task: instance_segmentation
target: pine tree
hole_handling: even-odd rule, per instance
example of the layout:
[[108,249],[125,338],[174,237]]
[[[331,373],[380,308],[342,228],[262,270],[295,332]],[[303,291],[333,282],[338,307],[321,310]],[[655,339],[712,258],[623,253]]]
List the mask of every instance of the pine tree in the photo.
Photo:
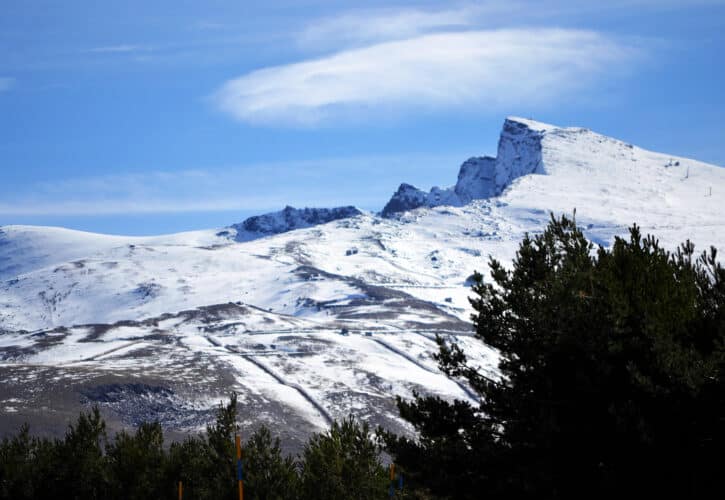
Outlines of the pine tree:
[[87,413],[81,412],[76,423],[69,426],[64,439],[56,442],[46,450],[46,454],[43,458],[50,461],[48,469],[40,488],[49,488],[43,493],[50,494],[61,492],[64,498],[81,499],[104,499],[109,497],[109,481],[104,453],[107,445],[107,436],[105,422],[101,416],[99,408],[95,406]]
[[34,497],[34,489],[32,483],[34,452],[33,439],[30,435],[28,425],[24,423],[17,435],[4,439],[0,445],[0,498],[13,498],[22,499]]
[[215,424],[207,426],[206,439],[208,444],[209,462],[211,469],[209,473],[212,483],[211,488],[214,493],[215,498],[221,499],[228,498],[234,498],[237,487],[236,474],[236,459],[235,436],[238,430],[236,421],[237,413],[237,393],[232,393],[228,404],[219,406]]
[[380,450],[367,424],[357,422],[351,417],[340,422],[335,421],[329,430],[323,433],[313,435],[305,446],[302,456],[301,471],[301,497],[307,499],[328,500],[370,500],[384,498],[387,493],[388,481],[386,473],[379,460]]
[[262,426],[246,441],[243,452],[244,466],[244,483],[245,497],[254,500],[291,500],[298,497],[299,481],[295,460],[289,456],[283,457],[279,438],[273,438],[268,428]]
[[413,484],[446,498],[525,496],[540,498],[602,497],[614,494],[702,494],[723,484],[716,466],[722,462],[724,416],[725,274],[714,250],[697,258],[689,241],[673,254],[664,251],[653,236],[643,238],[635,225],[628,240],[617,238],[611,249],[594,248],[572,220],[553,219],[542,235],[524,237],[510,271],[495,259],[490,262],[492,282],[486,282],[476,273],[472,300],[476,338],[499,350],[501,379],[491,380],[470,364],[460,346],[440,340],[439,367],[449,375],[465,380],[482,398],[479,406],[419,397],[411,402],[399,401],[401,415],[419,430],[419,441],[386,435],[389,452],[410,471]]
[[113,498],[133,500],[140,499],[155,499],[165,497],[168,489],[164,487],[164,475],[166,464],[166,455],[163,445],[163,433],[160,423],[142,423],[133,435],[123,430],[116,435],[112,444],[108,446],[107,455],[111,486],[111,494]]
[[181,480],[184,485],[185,496],[189,498],[215,500],[236,498],[236,457],[235,442],[237,407],[237,395],[232,392],[228,405],[220,404],[217,409],[215,423],[207,426],[206,435],[192,436],[179,443],[173,443],[169,450],[168,480],[170,490]]
[[168,452],[168,467],[166,476],[165,485],[168,497],[172,497],[179,481],[183,482],[184,497],[202,500],[211,500],[215,498],[209,475],[215,473],[209,459],[206,440],[202,437],[190,436],[180,442],[172,443]]

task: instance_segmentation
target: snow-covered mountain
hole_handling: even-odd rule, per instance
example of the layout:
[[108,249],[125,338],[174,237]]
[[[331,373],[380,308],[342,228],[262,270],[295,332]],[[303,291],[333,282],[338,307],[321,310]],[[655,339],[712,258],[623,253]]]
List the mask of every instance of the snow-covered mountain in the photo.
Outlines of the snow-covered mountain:
[[5,383],[0,395],[0,429],[28,419],[51,428],[51,421],[76,414],[80,403],[100,403],[114,426],[157,417],[170,428],[185,432],[206,422],[212,406],[230,390],[237,390],[248,425],[266,421],[298,438],[350,413],[402,431],[391,396],[410,396],[413,390],[470,400],[470,392],[440,374],[429,355],[435,351],[434,334],[451,335],[468,347],[471,356],[484,370],[495,371],[495,353],[470,339],[468,279],[474,270],[485,270],[488,255],[510,262],[523,235],[543,230],[550,213],[572,213],[591,240],[606,246],[635,221],[671,249],[689,237],[703,249],[711,243],[725,252],[725,168],[652,152],[579,128],[563,128],[511,117],[504,124],[496,157],[471,158],[461,166],[455,187],[424,192],[404,183],[379,216],[349,208],[292,210],[252,218],[228,228],[143,238],[99,235],[57,228],[14,226],[0,227],[0,371]]
[[[561,128],[521,118],[511,117],[505,120],[499,140],[497,157],[473,157],[461,164],[456,185],[446,188],[433,187],[428,193],[404,182],[382,210],[382,217],[392,217],[396,214],[422,207],[451,206],[463,206],[474,200],[487,199],[499,196],[519,178],[533,174],[547,174],[550,181],[582,190],[579,184],[591,173],[609,189],[619,187],[625,188],[626,199],[620,205],[627,206],[635,191],[647,196],[647,186],[633,186],[623,178],[634,174],[636,181],[666,183],[679,176],[689,181],[689,168],[706,168],[717,168],[693,161],[645,151],[626,143],[579,128]],[[720,170],[706,174],[707,180],[672,185],[657,193],[664,196],[683,200],[699,197],[691,189],[700,189],[699,198],[712,196],[708,182],[722,180]],[[601,191],[602,198],[611,198],[611,191]],[[534,180],[541,188],[547,181]],[[543,200],[542,208],[554,209]],[[515,189],[523,195],[527,189]],[[580,208],[590,208],[585,204]],[[588,194],[600,195],[596,192]]]

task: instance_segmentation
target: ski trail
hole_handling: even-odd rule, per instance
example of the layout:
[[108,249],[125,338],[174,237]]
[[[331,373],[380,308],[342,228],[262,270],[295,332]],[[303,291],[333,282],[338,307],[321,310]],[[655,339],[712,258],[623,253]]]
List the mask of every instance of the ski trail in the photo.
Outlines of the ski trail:
[[[426,371],[438,375],[445,375],[439,370],[429,368],[409,354],[394,346],[378,338],[370,337],[364,337],[377,343],[386,349],[394,353]],[[478,403],[480,400],[479,396],[468,387],[460,381],[454,378],[449,379],[456,383],[467,396]]]
[[[297,383],[289,382],[264,363],[257,359],[253,355],[245,354],[240,354],[241,357],[254,364],[272,377],[281,384],[294,389],[314,407],[327,423],[328,425],[332,425],[333,419],[329,413],[306,389]],[[231,353],[236,351],[230,350]]]
[[103,352],[80,360],[81,362],[94,361],[98,360],[98,359],[108,355],[124,349],[140,343],[145,342],[142,340],[135,341],[129,342],[123,345]]
[[232,346],[225,345],[217,339],[211,336],[205,336],[206,340],[215,347],[222,348],[229,352],[237,355],[256,366],[274,379],[275,381],[296,391],[318,412],[328,425],[332,425],[333,419],[329,412],[303,387],[298,384],[287,380],[276,372],[270,367],[261,361],[256,359],[254,355],[246,354],[240,352]]

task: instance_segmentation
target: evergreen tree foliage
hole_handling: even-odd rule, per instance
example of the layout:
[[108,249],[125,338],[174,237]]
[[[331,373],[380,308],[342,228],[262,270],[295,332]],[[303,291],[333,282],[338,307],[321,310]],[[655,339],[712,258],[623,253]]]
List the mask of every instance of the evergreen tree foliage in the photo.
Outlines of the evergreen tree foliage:
[[273,438],[268,428],[263,426],[256,431],[246,442],[243,449],[244,471],[244,489],[246,498],[262,500],[269,500],[296,499],[299,486],[299,480],[295,460],[290,456],[283,456],[279,438]]
[[237,413],[237,395],[232,393],[228,404],[219,406],[215,423],[207,426],[206,434],[209,470],[207,476],[212,480],[210,486],[214,499],[235,498],[237,488],[236,473],[236,458],[235,435],[238,429],[236,421]]
[[91,411],[87,413],[82,412],[75,425],[70,424],[66,433],[65,439],[48,451],[55,451],[54,466],[48,473],[46,479],[56,492],[62,492],[65,498],[84,499],[100,499],[108,497],[108,487],[109,477],[105,466],[104,451],[107,444],[106,426],[98,407],[93,407]]
[[321,500],[351,500],[382,499],[387,495],[388,479],[385,470],[379,461],[380,449],[366,423],[359,423],[351,417],[339,422],[335,421],[328,431],[312,436],[305,447],[302,455],[301,472],[301,490],[302,498],[313,498]]
[[475,337],[500,351],[500,379],[492,379],[470,364],[460,346],[440,339],[439,365],[448,375],[467,381],[480,396],[480,406],[419,396],[413,401],[399,401],[400,414],[421,433],[418,441],[386,434],[389,452],[407,469],[414,484],[443,498],[521,497],[554,498],[584,497],[592,498],[626,494],[700,496],[723,488],[725,409],[725,271],[718,263],[715,249],[696,257],[693,244],[688,241],[674,253],[665,252],[653,236],[643,237],[638,226],[631,227],[629,239],[617,238],[611,248],[594,248],[571,219],[553,219],[543,234],[523,239],[510,270],[494,259],[490,263],[492,281],[486,282],[476,273],[473,302]]
[[37,450],[36,441],[31,437],[28,424],[24,424],[16,436],[5,438],[0,446],[0,498],[11,498],[26,499],[34,497],[33,477]]
[[[96,406],[88,413],[82,412],[76,422],[70,425],[64,439],[48,440],[31,436],[28,425],[24,425],[17,434],[0,441],[0,499],[25,499],[46,498],[69,499],[117,499],[152,500],[177,497],[177,482],[183,482],[183,498],[187,500],[238,499],[236,466],[237,398],[233,393],[228,403],[219,405],[215,421],[206,427],[206,432],[165,447],[162,427],[157,423],[142,423],[134,432],[120,431],[109,443],[104,422]],[[299,458],[283,455],[280,440],[273,437],[269,429],[263,426],[252,434],[242,447],[245,498],[249,500],[365,499],[384,498],[388,493],[385,473],[378,459],[380,451],[367,425],[359,424],[351,418],[339,423],[335,422],[328,432],[313,436]]]
[[15,499],[34,498],[100,499],[109,497],[109,472],[105,462],[105,449],[107,441],[105,424],[96,406],[89,413],[82,412],[75,424],[70,424],[64,439],[49,440],[30,436],[28,425],[22,426],[18,434],[10,438],[5,438],[0,445],[0,498]]
[[168,488],[164,487],[163,479],[167,462],[166,454],[163,446],[164,442],[162,427],[157,423],[142,423],[133,435],[123,430],[116,435],[113,443],[109,445],[107,452],[108,467],[111,474],[110,483],[110,493],[112,498],[135,500],[161,498],[168,495]]
[[191,499],[210,500],[214,498],[213,493],[209,485],[209,474],[212,469],[209,463],[206,443],[203,437],[191,436],[180,442],[171,443],[168,453],[167,485],[170,496],[180,480],[183,484],[184,497]]
[[233,392],[227,405],[220,404],[217,410],[215,422],[207,426],[205,435],[187,437],[183,442],[172,444],[169,450],[169,460],[168,473],[170,490],[175,487],[178,481],[183,481],[185,498],[191,498],[205,500],[230,499],[237,498],[235,433],[237,432],[237,395]]

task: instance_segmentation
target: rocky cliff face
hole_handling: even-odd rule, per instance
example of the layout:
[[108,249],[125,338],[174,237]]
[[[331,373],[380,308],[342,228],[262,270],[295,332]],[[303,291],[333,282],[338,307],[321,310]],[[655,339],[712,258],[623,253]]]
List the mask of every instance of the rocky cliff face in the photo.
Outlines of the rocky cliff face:
[[459,171],[458,178],[454,191],[461,202],[466,203],[476,199],[488,198],[498,194],[495,184],[496,169],[496,158],[487,157],[474,157],[467,160],[462,164]]
[[546,131],[552,127],[539,123],[518,118],[507,118],[504,123],[503,129],[499,139],[497,155],[495,162],[494,196],[500,194],[515,178],[534,173],[544,173],[542,155],[542,140]]
[[251,217],[238,224],[231,226],[236,232],[236,241],[246,241],[255,237],[277,234],[327,223],[332,221],[357,216],[363,213],[354,206],[349,206],[330,208],[305,208],[299,209],[288,206],[280,211]]
[[408,184],[402,184],[383,210],[382,217],[391,217],[398,213],[425,206],[430,207],[445,205],[459,206],[467,204],[473,200],[489,198],[501,194],[515,178],[534,173],[544,173],[542,155],[542,140],[546,132],[557,128],[529,120],[511,117],[505,120],[498,144],[497,157],[473,157],[465,161],[460,168],[457,182],[454,187],[442,189],[435,187],[428,193]]

